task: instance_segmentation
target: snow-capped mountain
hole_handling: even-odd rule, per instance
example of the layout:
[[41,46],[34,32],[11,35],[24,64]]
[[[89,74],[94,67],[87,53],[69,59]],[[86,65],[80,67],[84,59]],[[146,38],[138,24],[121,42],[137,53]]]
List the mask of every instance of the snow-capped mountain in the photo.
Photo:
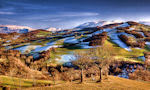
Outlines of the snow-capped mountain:
[[0,25],[0,33],[10,33],[14,32],[21,33],[26,33],[30,31],[35,30],[31,28],[26,26],[22,26],[12,25]]
[[114,23],[120,23],[122,21],[116,21],[118,20],[114,21],[101,21],[91,22],[87,22],[80,25],[74,28],[80,28],[80,29],[84,28],[91,27],[101,26]]
[[59,31],[63,29],[59,28],[49,27],[51,28],[48,28],[45,30],[50,31]]

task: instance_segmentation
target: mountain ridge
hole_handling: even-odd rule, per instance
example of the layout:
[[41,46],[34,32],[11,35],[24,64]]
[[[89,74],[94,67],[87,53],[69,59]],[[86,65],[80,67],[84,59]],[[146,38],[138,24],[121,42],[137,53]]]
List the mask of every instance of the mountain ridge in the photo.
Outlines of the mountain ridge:
[[85,28],[90,27],[102,26],[115,23],[120,23],[124,21],[113,20],[115,21],[102,21],[88,22],[84,23],[79,25],[80,26],[74,27],[76,28],[80,28],[81,29]]
[[33,31],[34,29],[27,26],[23,26],[15,25],[0,25],[0,33],[10,33],[14,32],[21,33],[26,33],[30,31]]

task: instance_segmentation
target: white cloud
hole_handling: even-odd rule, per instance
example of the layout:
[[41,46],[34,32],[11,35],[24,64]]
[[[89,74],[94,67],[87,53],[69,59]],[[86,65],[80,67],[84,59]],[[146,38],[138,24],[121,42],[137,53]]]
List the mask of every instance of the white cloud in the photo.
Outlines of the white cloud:
[[70,17],[79,16],[95,16],[99,15],[99,13],[89,12],[64,12],[59,14],[61,15],[59,16],[66,16]]
[[16,13],[13,12],[8,12],[0,11],[0,15],[11,15]]
[[53,18],[51,19],[44,19],[40,20],[42,21],[49,22],[47,21],[52,22],[61,21],[63,19]]

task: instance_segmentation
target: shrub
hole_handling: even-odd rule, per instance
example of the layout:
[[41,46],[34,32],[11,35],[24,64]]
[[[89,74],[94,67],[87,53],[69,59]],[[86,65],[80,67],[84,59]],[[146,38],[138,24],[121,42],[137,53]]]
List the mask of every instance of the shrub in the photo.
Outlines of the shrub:
[[145,46],[145,41],[140,41],[142,40],[137,41],[134,37],[124,35],[120,35],[119,38],[125,43],[129,46],[133,47],[137,47],[144,48]]
[[143,32],[146,37],[150,37],[150,32],[146,31],[143,31]]
[[92,36],[90,39],[87,40],[90,40],[89,46],[103,45],[105,41],[107,38],[107,32],[103,32],[103,33]]
[[150,71],[138,68],[135,72],[129,74],[129,79],[138,80],[150,81]]

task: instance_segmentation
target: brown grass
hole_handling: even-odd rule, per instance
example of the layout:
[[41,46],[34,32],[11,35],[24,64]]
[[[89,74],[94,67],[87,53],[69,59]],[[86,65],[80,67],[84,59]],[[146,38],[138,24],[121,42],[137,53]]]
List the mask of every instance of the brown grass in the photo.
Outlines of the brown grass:
[[100,83],[95,83],[97,82],[90,80],[92,79],[87,79],[85,83],[81,84],[78,83],[78,81],[70,82],[72,83],[67,82],[63,84],[60,84],[48,87],[43,87],[29,88],[26,90],[150,90],[150,82],[145,82],[133,80],[126,79],[112,76],[110,76],[109,75],[108,80],[104,80]]

